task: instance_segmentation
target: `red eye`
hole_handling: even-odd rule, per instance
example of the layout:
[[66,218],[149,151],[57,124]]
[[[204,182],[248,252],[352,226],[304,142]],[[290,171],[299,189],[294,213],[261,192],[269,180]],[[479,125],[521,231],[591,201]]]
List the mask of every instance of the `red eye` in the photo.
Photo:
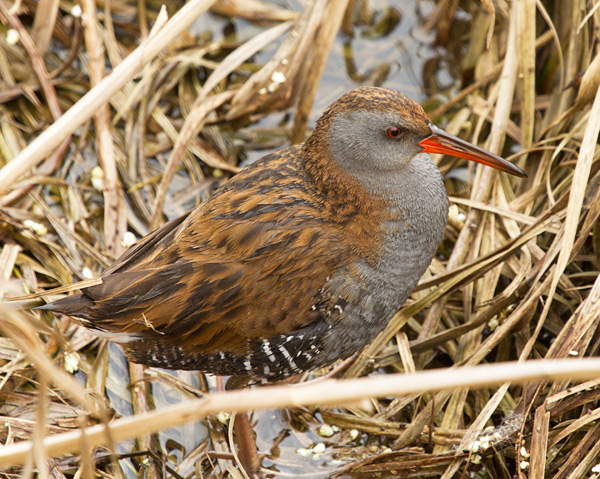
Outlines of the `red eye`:
[[395,127],[391,127],[386,130],[386,132],[387,136],[391,138],[396,138],[400,135],[401,131],[399,128]]

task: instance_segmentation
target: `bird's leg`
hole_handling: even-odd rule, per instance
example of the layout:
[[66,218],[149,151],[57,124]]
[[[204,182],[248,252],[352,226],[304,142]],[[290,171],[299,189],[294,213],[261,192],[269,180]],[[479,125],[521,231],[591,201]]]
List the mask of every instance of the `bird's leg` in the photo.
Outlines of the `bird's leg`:
[[[258,478],[261,465],[261,461],[258,452],[255,439],[247,413],[242,412],[235,414],[233,425],[237,444],[239,458],[242,466],[250,478]],[[250,378],[238,376],[231,376],[226,383],[225,389],[230,390],[244,388],[248,383]]]

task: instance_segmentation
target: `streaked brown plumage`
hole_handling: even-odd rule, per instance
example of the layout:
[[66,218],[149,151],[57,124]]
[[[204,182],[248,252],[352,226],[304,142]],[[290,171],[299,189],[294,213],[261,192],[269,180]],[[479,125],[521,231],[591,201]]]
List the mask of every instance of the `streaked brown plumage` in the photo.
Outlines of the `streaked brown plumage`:
[[311,137],[303,144],[287,148],[265,157],[242,171],[195,210],[164,225],[130,249],[102,275],[103,283],[41,308],[74,316],[87,326],[121,343],[134,362],[175,369],[196,369],[219,374],[240,375],[273,380],[324,365],[353,354],[371,341],[405,300],[428,265],[442,237],[447,217],[447,197],[438,171],[423,150],[447,152],[524,176],[520,170],[495,156],[448,135],[431,125],[420,106],[395,91],[362,87],[343,96],[321,116]]

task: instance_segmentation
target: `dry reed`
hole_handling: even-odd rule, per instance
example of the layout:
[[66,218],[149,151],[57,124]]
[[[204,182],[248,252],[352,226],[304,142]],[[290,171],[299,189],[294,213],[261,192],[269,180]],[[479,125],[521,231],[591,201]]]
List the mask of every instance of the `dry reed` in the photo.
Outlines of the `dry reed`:
[[[441,65],[427,65],[423,80],[430,86],[425,106],[434,120],[450,131],[508,157],[528,171],[525,182],[485,169],[467,170],[453,159],[436,158],[447,179],[452,204],[446,238],[419,288],[382,334],[342,374],[349,381],[263,388],[193,399],[209,389],[201,374],[173,375],[124,363],[118,351],[67,319],[31,313],[26,302],[6,304],[0,311],[0,465],[7,476],[48,477],[162,477],[163,470],[174,477],[241,477],[228,456],[227,434],[213,415],[221,410],[290,408],[282,418],[257,417],[259,442],[270,455],[273,476],[414,477],[566,478],[597,477],[600,434],[598,362],[600,307],[600,164],[597,145],[600,131],[600,8],[593,2],[439,0],[420,22],[420,34],[433,32],[454,80],[443,88],[434,82]],[[336,35],[368,34],[384,36],[402,17],[392,4],[378,11],[367,0],[310,0],[298,11],[256,0],[197,0],[161,8],[160,2],[81,2],[82,15],[66,0],[0,2],[0,298],[16,297],[64,286],[55,296],[76,288],[71,282],[96,277],[123,249],[126,230],[139,237],[201,201],[239,168],[244,151],[271,149],[305,138],[325,63]],[[188,31],[195,18],[217,14],[261,24],[258,35],[213,37]],[[175,443],[164,430],[177,425],[183,428],[204,417],[207,433],[200,441]],[[383,83],[395,59],[385,58],[371,76],[349,67],[349,75],[358,83]],[[290,126],[247,127],[282,111],[296,114]],[[177,397],[193,400],[159,409],[160,384]],[[313,447],[319,441],[327,444],[322,466]],[[137,445],[123,449],[122,440],[136,437]],[[318,435],[322,425],[335,426],[325,437]],[[131,414],[115,417],[123,405]],[[372,378],[354,379],[377,370]]]

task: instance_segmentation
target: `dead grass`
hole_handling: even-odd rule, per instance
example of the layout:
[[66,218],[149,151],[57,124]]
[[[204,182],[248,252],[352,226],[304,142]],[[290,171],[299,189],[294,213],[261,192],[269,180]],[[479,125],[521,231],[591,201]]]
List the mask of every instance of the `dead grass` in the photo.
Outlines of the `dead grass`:
[[[600,127],[600,61],[597,54],[600,10],[585,1],[559,2],[524,0],[512,3],[440,0],[421,24],[447,51],[455,81],[445,89],[432,87],[426,105],[433,119],[449,131],[506,156],[529,172],[525,182],[482,168],[468,171],[468,182],[448,179],[452,205],[446,239],[417,291],[384,332],[342,374],[349,380],[377,370],[372,378],[341,384],[324,383],[210,395],[167,408],[166,404],[196,397],[208,388],[204,376],[187,373],[180,377],[124,363],[118,351],[64,318],[53,318],[2,307],[0,323],[0,461],[7,475],[50,477],[163,477],[241,477],[230,460],[224,427],[210,415],[202,440],[192,441],[192,421],[221,410],[293,407],[277,419],[257,415],[259,443],[275,465],[272,474],[353,477],[530,477],[567,478],[596,477],[600,441],[598,365],[600,306],[600,166],[597,149]],[[97,276],[122,250],[126,230],[139,237],[202,200],[240,167],[241,152],[277,147],[305,137],[316,88],[337,31],[357,32],[362,22],[383,33],[397,17],[393,11],[375,11],[369,1],[310,1],[299,13],[253,0],[195,1],[161,10],[159,2],[81,2],[84,18],[71,15],[72,3],[57,0],[0,2],[0,298],[35,293]],[[190,23],[209,8],[221,15],[265,21],[259,35],[215,39],[188,33]],[[273,128],[244,128],[279,110],[295,113],[293,125]],[[310,448],[321,441],[327,444],[323,467]],[[442,172],[456,174],[457,160],[439,158]],[[331,438],[317,435],[321,424],[336,425]],[[175,441],[165,429],[181,424],[185,432]],[[439,65],[428,66],[424,80],[430,85]],[[7,42],[8,27],[20,33],[18,44]],[[420,375],[418,371],[446,368],[441,376]],[[125,438],[138,438],[137,445],[122,446]],[[362,81],[385,77],[385,68]],[[293,452],[302,445],[310,458]],[[524,361],[573,359],[552,363]],[[366,394],[376,399],[355,403]],[[492,363],[514,362],[495,369]]]

